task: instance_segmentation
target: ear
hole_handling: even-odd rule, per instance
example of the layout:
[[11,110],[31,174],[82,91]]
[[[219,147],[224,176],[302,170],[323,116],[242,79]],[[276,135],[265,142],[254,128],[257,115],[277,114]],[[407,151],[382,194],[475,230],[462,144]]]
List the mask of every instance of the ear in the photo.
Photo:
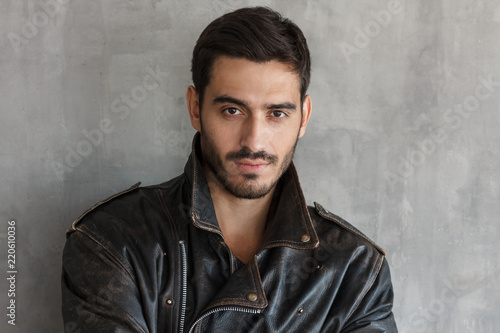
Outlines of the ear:
[[299,138],[301,138],[305,133],[306,127],[308,123],[311,114],[312,108],[312,104],[310,95],[306,95],[302,106],[302,120],[299,132]]
[[200,106],[199,103],[199,95],[194,86],[190,85],[187,90],[186,94],[186,98],[188,109],[189,114],[193,128],[200,132],[201,132]]

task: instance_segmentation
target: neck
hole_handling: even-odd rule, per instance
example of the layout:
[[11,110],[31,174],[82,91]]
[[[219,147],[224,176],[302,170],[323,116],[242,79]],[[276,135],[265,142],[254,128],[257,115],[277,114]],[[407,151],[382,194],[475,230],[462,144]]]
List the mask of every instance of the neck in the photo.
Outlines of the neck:
[[266,226],[267,216],[275,188],[261,198],[255,199],[242,199],[234,196],[221,186],[210,171],[204,169],[212,198],[217,219],[225,241],[232,253],[240,260],[245,263],[249,262],[254,257],[262,242]]

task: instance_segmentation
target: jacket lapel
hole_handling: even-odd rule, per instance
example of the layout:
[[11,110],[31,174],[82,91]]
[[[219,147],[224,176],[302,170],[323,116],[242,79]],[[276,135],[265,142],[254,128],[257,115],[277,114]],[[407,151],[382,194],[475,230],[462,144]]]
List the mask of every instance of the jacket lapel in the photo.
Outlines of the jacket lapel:
[[[268,217],[267,225],[261,250],[279,246],[286,246],[298,249],[312,249],[318,246],[319,242],[318,237],[314,229],[300,185],[293,161],[282,177],[278,185]],[[201,166],[200,136],[198,132],[193,139],[192,149],[193,149],[185,168],[185,174],[192,189],[191,194],[191,218],[196,227],[222,235],[216,216],[209,188]]]

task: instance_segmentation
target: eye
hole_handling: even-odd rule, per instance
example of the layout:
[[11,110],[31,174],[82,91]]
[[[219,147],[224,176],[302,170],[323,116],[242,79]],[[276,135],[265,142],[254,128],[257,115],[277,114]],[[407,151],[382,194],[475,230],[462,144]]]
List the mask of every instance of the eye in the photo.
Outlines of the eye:
[[223,113],[230,115],[236,115],[241,113],[241,111],[235,108],[227,108],[223,110]]
[[287,114],[285,112],[277,110],[271,112],[271,115],[276,118],[282,118],[287,116]]

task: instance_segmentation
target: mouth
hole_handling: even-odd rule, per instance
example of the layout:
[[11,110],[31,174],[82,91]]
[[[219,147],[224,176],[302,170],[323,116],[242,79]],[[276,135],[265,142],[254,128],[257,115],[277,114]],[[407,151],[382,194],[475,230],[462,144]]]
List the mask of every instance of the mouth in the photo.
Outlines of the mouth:
[[242,160],[234,161],[234,162],[238,169],[240,171],[244,173],[259,173],[265,170],[265,169],[269,164],[269,163],[262,160],[240,159]]

